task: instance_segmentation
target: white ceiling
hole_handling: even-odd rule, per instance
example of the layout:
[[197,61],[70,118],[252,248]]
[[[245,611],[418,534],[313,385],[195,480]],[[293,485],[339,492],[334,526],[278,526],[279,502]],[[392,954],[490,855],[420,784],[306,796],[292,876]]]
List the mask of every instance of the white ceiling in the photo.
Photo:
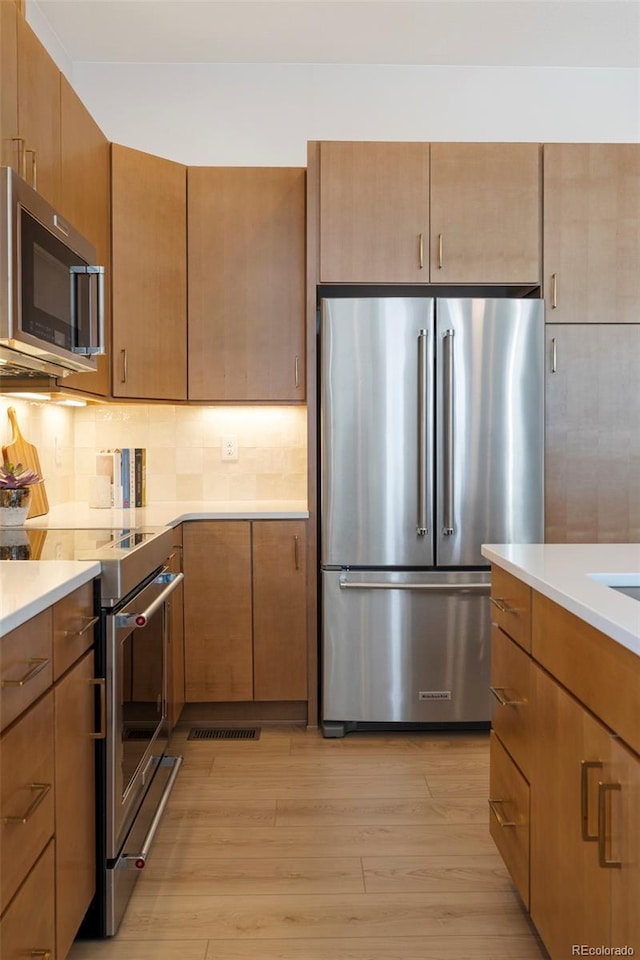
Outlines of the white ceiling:
[[602,67],[640,67],[640,0],[390,0],[343,0],[235,0],[226,3],[215,0],[29,0],[45,18],[71,61],[125,62],[320,63]]

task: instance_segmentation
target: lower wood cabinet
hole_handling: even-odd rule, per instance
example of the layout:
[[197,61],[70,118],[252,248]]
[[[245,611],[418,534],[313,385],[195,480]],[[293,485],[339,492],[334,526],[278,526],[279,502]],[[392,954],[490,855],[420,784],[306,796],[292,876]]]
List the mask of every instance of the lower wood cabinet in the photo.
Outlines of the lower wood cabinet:
[[640,954],[640,738],[640,658],[545,597],[521,583],[531,594],[531,655],[517,645],[495,624],[492,637],[492,683],[502,698],[494,713],[491,741],[491,834],[552,960],[567,960],[580,945],[613,951],[627,947],[629,956]]
[[292,520],[260,521],[199,521],[184,524],[185,608],[185,693],[187,702],[210,702],[307,700],[306,611],[306,522]]
[[56,956],[61,959],[67,955],[95,892],[95,827],[94,698],[94,654],[90,650],[64,677],[56,686],[54,692],[55,714],[55,827],[56,847],[55,870],[56,909]]
[[[65,959],[95,892],[95,766],[94,739],[105,732],[95,730],[95,686],[93,642],[93,590],[90,582],[0,639],[0,673],[3,699],[8,693],[9,707],[2,715],[3,731],[0,740],[0,953],[3,960],[37,956]],[[38,637],[39,649],[30,645]]]
[[531,916],[552,958],[572,957],[571,949],[574,944],[611,945],[610,922],[611,870],[599,866],[598,784],[603,778],[610,738],[609,732],[558,684],[541,669],[534,665],[535,703],[535,747],[532,783],[531,872]]
[[55,945],[55,905],[54,890],[55,842],[51,840],[8,909],[0,921],[0,941],[2,960],[23,960],[27,958],[40,957],[61,960],[64,955],[56,954]]

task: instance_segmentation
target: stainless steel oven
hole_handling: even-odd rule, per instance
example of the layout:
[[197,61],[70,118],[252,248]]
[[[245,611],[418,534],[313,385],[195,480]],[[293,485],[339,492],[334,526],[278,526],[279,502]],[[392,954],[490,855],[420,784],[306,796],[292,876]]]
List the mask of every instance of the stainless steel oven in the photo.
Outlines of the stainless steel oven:
[[106,731],[104,767],[106,804],[104,829],[105,895],[104,934],[108,936],[116,932],[137,877],[136,873],[143,867],[158,824],[179,769],[181,757],[164,757],[168,739],[167,712],[167,666],[168,624],[167,601],[184,577],[183,573],[172,573],[163,565],[119,605],[104,610],[104,670],[106,685]]
[[95,660],[97,677],[104,678],[105,696],[99,707],[104,738],[96,741],[96,893],[79,936],[106,937],[116,933],[135,883],[145,862],[183,758],[165,755],[168,739],[167,696],[168,600],[184,576],[169,572],[166,561],[173,552],[173,533],[169,528],[125,529],[38,529],[34,527],[0,531],[0,555],[6,559],[27,560],[99,559],[102,568],[94,599],[100,626],[96,634]]

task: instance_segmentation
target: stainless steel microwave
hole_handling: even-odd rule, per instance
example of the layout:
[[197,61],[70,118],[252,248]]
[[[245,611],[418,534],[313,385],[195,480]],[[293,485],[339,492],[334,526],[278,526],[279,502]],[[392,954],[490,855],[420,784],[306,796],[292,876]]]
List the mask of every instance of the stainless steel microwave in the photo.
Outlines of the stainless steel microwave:
[[45,375],[63,377],[73,372],[89,372],[97,369],[97,355],[104,353],[104,268],[95,264],[95,249],[11,168],[0,167],[0,377]]

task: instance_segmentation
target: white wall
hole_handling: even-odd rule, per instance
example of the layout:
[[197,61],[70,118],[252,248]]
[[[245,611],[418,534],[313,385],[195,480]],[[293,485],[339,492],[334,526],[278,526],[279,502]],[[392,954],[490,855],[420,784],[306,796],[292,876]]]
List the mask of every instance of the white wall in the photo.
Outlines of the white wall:
[[182,63],[168,64],[72,62],[36,3],[28,2],[26,16],[110,140],[188,164],[215,165],[306,165],[306,141],[322,139],[445,140],[640,142],[640,69],[626,68],[378,65],[209,63]]
[[319,139],[575,141],[640,142],[640,72],[632,69],[473,67],[373,65],[269,64],[157,64],[75,63],[71,82],[110,140],[188,164],[216,165],[306,165],[306,141]]

